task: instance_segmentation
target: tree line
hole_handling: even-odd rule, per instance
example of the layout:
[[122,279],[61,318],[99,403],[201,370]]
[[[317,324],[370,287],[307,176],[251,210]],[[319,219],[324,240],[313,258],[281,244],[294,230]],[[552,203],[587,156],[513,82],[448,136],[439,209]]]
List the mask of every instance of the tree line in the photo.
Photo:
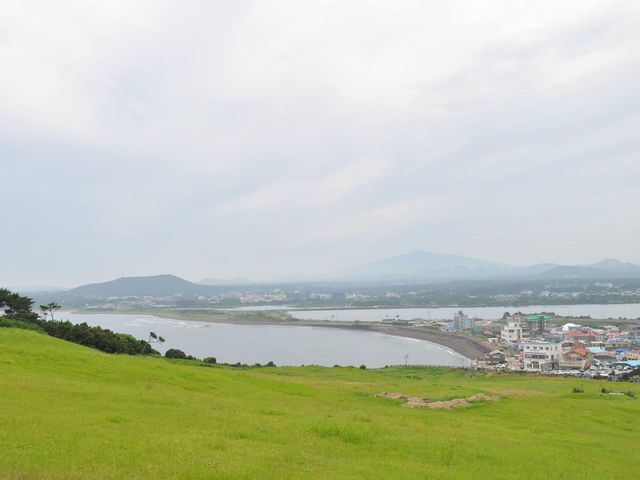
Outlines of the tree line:
[[[66,321],[54,320],[54,313],[62,307],[56,303],[50,303],[46,305],[40,305],[41,316],[32,310],[34,302],[31,298],[20,295],[0,287],[0,327],[19,328],[38,331],[61,339],[97,349],[107,353],[141,355],[159,354],[151,345],[164,343],[165,339],[154,332],[150,332],[147,340],[139,340],[128,334],[118,333],[96,326],[90,326],[86,323],[76,324]],[[216,358],[211,356],[201,360],[184,352],[180,349],[170,348],[165,352],[165,358],[197,361],[202,365],[214,365],[218,363]],[[243,364],[239,362],[234,364],[221,364],[240,368],[275,367],[275,363],[271,361],[263,365],[257,363],[253,365]]]
[[[5,326],[11,326],[32,329],[37,329],[51,336],[94,348],[109,353],[118,353],[134,355],[139,354],[160,354],[146,341],[137,339],[131,335],[114,332],[97,326],[93,327],[85,323],[75,324],[68,321],[54,321],[53,313],[61,307],[55,303],[40,306],[43,315],[41,317],[32,310],[34,301],[30,298],[20,295],[3,288],[0,292],[0,310],[4,310],[4,318],[9,320],[4,322]],[[150,338],[154,343],[163,337]]]

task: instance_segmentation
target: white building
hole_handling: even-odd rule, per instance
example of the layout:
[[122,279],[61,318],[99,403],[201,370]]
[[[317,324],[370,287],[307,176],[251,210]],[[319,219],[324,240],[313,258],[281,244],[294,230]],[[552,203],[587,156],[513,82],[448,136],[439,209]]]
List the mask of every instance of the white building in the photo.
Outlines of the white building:
[[502,328],[501,333],[501,340],[505,343],[518,343],[523,340],[524,336],[524,330],[522,325],[518,322],[514,322],[510,321]]
[[560,343],[539,341],[530,341],[523,344],[523,367],[525,371],[534,372],[544,372],[558,368],[560,363],[563,359],[562,354],[562,347]]
[[512,315],[506,315],[503,317],[506,323],[505,324],[501,331],[501,339],[503,343],[519,343],[529,338],[528,324],[520,312]]

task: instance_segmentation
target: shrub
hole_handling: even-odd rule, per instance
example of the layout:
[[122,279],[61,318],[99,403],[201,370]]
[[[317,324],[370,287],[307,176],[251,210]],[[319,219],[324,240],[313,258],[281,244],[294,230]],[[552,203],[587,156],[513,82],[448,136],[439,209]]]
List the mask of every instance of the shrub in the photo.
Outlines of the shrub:
[[[110,330],[99,327],[92,327],[84,323],[76,324],[66,321],[49,321],[39,318],[37,314],[31,311],[33,300],[0,288],[0,308],[4,308],[6,315],[2,320],[4,326],[42,331],[51,336],[97,349],[107,353],[142,354],[159,354],[148,343],[142,340],[138,340],[131,335],[114,333]],[[10,324],[6,322],[15,322]]]
[[636,393],[632,391],[623,392],[626,393],[624,394],[630,397],[631,398],[635,399],[636,397]]
[[212,364],[217,364],[217,360],[216,357],[207,357],[203,360],[205,363]]
[[51,336],[98,349],[107,353],[142,354],[158,354],[147,342],[136,339],[130,335],[114,333],[110,330],[99,327],[90,327],[86,323],[76,324],[66,321],[62,322],[56,321],[42,321],[40,324],[47,334]]
[[15,328],[43,332],[43,329],[39,325],[32,323],[19,320],[15,320],[4,317],[0,317],[0,327],[11,328]]
[[169,349],[165,352],[165,356],[166,358],[177,359],[187,359],[187,355],[181,350],[179,349],[175,349],[171,348],[173,349]]
[[367,367],[363,364],[361,364],[359,368],[365,370]]
[[601,388],[601,393],[603,394],[607,394],[609,393],[608,389],[607,389],[604,387]]
[[584,391],[582,387],[574,387],[573,389],[573,393],[583,393]]
[[268,367],[274,367],[276,366],[274,362],[273,361],[269,361],[266,365]]

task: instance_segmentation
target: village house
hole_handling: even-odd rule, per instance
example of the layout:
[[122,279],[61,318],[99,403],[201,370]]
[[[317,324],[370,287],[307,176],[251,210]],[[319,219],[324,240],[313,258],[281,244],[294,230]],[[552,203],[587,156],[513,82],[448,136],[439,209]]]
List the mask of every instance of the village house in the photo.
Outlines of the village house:
[[558,368],[563,356],[561,344],[553,342],[537,341],[529,341],[524,343],[523,348],[523,370],[530,372],[544,373]]
[[579,331],[582,327],[581,325],[572,323],[565,323],[561,328],[563,332],[575,331]]
[[640,360],[640,350],[634,349],[633,350],[629,350],[624,353],[624,359],[627,360]]
[[628,337],[635,340],[636,339],[640,339],[640,325],[634,324],[636,325],[630,325],[628,328]]
[[587,370],[591,365],[591,356],[589,351],[585,348],[581,346],[576,346],[569,351],[563,354],[562,360],[560,363],[560,369],[572,369]]
[[608,337],[606,330],[602,329],[592,329],[591,331],[596,337],[594,341],[592,341],[592,345],[593,344],[600,342],[605,342]]
[[596,335],[591,332],[585,332],[578,330],[563,332],[563,337],[565,341],[569,341],[574,343],[577,342],[582,342],[580,343],[591,345],[592,342],[597,341]]
[[597,365],[606,366],[612,365],[616,360],[615,356],[609,353],[594,353],[592,357],[592,362]]
[[504,364],[506,360],[506,357],[504,353],[499,350],[496,349],[486,354],[485,357],[487,364],[492,365]]

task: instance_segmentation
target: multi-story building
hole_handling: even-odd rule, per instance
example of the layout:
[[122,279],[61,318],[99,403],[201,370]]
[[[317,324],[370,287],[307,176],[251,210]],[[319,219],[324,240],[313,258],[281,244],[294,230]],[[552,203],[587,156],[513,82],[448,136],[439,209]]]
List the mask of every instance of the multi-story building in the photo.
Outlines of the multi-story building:
[[504,343],[517,343],[521,342],[524,338],[522,325],[516,322],[508,322],[502,329],[500,337]]
[[503,317],[505,324],[501,331],[501,335],[500,335],[502,342],[510,344],[519,343],[529,338],[529,330],[528,325],[520,312],[512,315],[506,315]]
[[523,348],[523,370],[531,372],[546,372],[550,370],[557,369],[563,357],[561,344],[553,342],[537,341],[529,341],[524,343]]
[[551,320],[551,317],[547,315],[527,315],[527,324],[530,336],[542,338],[545,334],[546,326],[547,322]]
[[454,314],[453,323],[452,327],[454,331],[458,331],[469,330],[473,329],[474,323],[474,319],[465,314],[461,311]]

